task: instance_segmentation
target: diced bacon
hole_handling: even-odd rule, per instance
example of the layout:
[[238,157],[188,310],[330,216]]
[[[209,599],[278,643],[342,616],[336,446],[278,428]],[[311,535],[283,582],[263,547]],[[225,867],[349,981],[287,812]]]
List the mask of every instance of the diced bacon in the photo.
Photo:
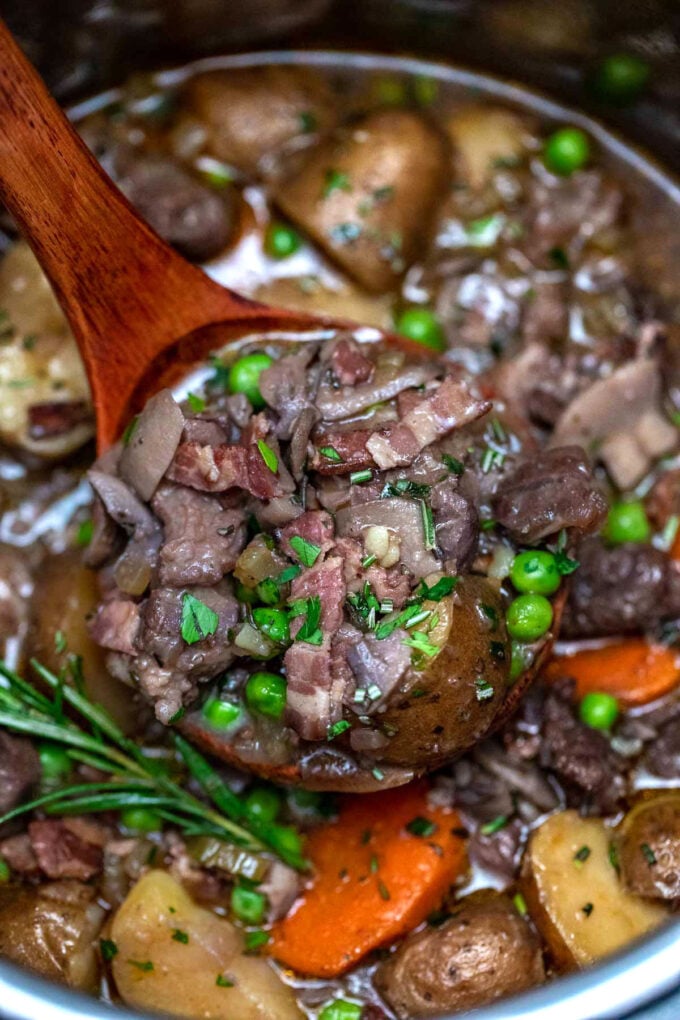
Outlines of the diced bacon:
[[324,510],[311,510],[305,512],[282,528],[281,535],[281,547],[286,554],[296,560],[300,558],[290,544],[290,538],[297,536],[319,547],[321,551],[321,558],[334,546],[335,527],[333,519],[329,513]]
[[291,588],[291,599],[308,598],[315,595],[321,599],[321,627],[325,635],[331,635],[339,628],[343,620],[343,609],[346,592],[343,560],[338,556],[332,556],[305,570],[293,580]]
[[315,646],[302,642],[295,642],[286,652],[284,660],[287,676],[287,690],[286,721],[303,739],[313,741],[326,739],[328,728],[341,717],[342,700],[333,689],[333,679],[331,667],[330,637],[325,637],[321,646]]

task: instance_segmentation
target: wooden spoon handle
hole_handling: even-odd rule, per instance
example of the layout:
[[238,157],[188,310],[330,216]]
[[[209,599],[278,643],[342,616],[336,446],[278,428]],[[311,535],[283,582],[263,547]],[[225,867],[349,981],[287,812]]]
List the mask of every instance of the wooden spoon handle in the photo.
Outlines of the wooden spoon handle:
[[[194,274],[193,282],[209,320],[212,312],[228,315],[231,297],[198,270],[189,266],[142,222],[81,141],[2,21],[0,21],[0,197],[21,227],[50,280],[79,340],[94,336],[106,338],[114,322],[120,332],[132,327],[144,346],[144,323],[150,328],[146,336],[155,335],[160,319],[168,336],[179,336],[198,325],[185,300],[188,274]],[[140,350],[140,360],[148,362],[148,353]]]

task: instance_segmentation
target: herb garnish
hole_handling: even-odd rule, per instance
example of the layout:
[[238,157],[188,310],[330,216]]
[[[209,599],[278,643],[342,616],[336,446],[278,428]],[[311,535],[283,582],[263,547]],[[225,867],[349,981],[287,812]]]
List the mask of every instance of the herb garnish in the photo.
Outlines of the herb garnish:
[[123,432],[122,441],[123,446],[128,446],[138,425],[139,415],[135,415],[130,421]]
[[336,191],[350,192],[352,188],[351,182],[348,173],[334,169],[328,169],[325,175],[325,179],[323,191],[323,198],[327,198]]
[[319,596],[315,595],[305,599],[296,599],[291,605],[291,614],[293,618],[305,614],[305,620],[296,635],[294,639],[314,645],[322,645],[323,635],[319,625],[321,617],[321,605]]
[[298,535],[295,535],[290,538],[290,545],[298,557],[301,563],[306,567],[311,567],[317,560],[321,552],[321,547],[309,541]]
[[330,446],[319,447],[319,452],[327,459],[337,463],[343,463],[343,458],[335,448]]
[[389,901],[391,898],[389,891],[385,884],[382,880],[378,880],[377,886],[380,897],[385,901]]
[[458,577],[444,576],[429,587],[423,579],[416,590],[416,595],[424,600],[433,601],[440,601],[445,597],[452,593],[458,582]]
[[487,836],[492,835],[501,830],[508,824],[508,816],[504,815],[500,815],[480,826],[480,830],[481,834]]
[[464,473],[465,467],[461,461],[445,453],[442,456],[442,463],[446,466],[450,473],[457,475],[461,475]]
[[647,863],[651,866],[657,863],[657,859],[655,854],[652,848],[646,842],[640,845],[640,849]]
[[411,647],[417,651],[426,655],[427,657],[432,658],[437,655],[440,650],[439,646],[434,644],[429,641],[426,634],[422,632],[414,632],[411,636],[402,640],[402,644]]
[[146,961],[139,961],[130,959],[126,962],[143,972],[152,972],[154,968],[153,962],[148,960]]
[[387,482],[380,494],[380,499],[396,496],[401,496],[408,495],[416,498],[425,499],[429,498],[431,487],[430,485],[418,483],[408,479],[399,479],[395,482]]
[[588,859],[591,853],[590,846],[584,845],[578,850],[574,856],[574,863],[576,867],[582,866],[584,862]]
[[417,816],[410,821],[405,826],[406,830],[413,835],[424,838],[432,836],[437,831],[437,825],[431,820],[422,816]]
[[584,914],[587,918],[592,914],[594,907],[593,903],[587,902],[581,909]]
[[175,927],[172,934],[172,940],[182,944],[189,944],[189,935],[184,931]]
[[244,946],[246,954],[255,952],[261,947],[267,944],[270,940],[270,936],[268,932],[260,930],[245,932],[244,939]]
[[257,439],[257,445],[258,449],[267,468],[274,474],[276,474],[278,470],[278,457],[272,448],[266,443],[264,439]]
[[[74,687],[66,683],[65,674],[57,676],[34,660],[30,663],[49,692],[44,694],[0,662],[0,674],[8,683],[0,689],[0,727],[63,745],[72,761],[92,766],[108,778],[95,782],[66,784],[22,804],[0,817],[0,825],[39,807],[47,814],[59,816],[116,811],[131,807],[149,808],[186,835],[209,835],[257,853],[267,847],[292,866],[298,868],[306,866],[300,850],[291,846],[290,829],[263,820],[251,812],[244,800],[230,789],[199,751],[177,734],[173,734],[174,745],[186,768],[211,803],[202,800],[173,780],[132,740],[125,735],[105,709],[90,702],[77,683]],[[64,711],[65,703],[73,710],[68,717]],[[79,668],[71,671],[79,677]]]
[[436,548],[436,538],[434,521],[432,509],[426,500],[420,500],[422,524],[423,528],[424,543],[427,550],[432,550]]
[[184,641],[188,644],[194,644],[216,633],[219,623],[219,617],[217,613],[199,599],[186,591],[182,597],[182,605],[180,633]]
[[191,410],[195,413],[199,413],[204,411],[206,406],[206,400],[200,396],[190,392],[188,393],[186,398]]
[[525,899],[521,893],[516,893],[513,897],[513,903],[517,911],[522,917],[526,917],[528,913],[528,908]]
[[218,974],[215,982],[216,986],[224,988],[230,988],[235,986],[235,982],[221,974]]
[[350,484],[360,484],[366,482],[371,481],[373,477],[373,473],[371,469],[363,469],[349,474]]
[[76,544],[81,547],[86,547],[91,543],[94,530],[94,523],[92,519],[88,518],[79,524],[76,534]]
[[317,130],[318,123],[317,118],[315,113],[311,111],[301,111],[299,115],[300,130],[305,133],[312,133]]
[[102,959],[106,962],[110,962],[117,954],[119,950],[117,945],[113,940],[107,939],[101,939],[99,945]]
[[348,729],[350,728],[350,724],[347,720],[341,719],[327,727],[327,738],[330,742],[336,737],[340,735]]
[[475,680],[476,696],[477,700],[481,702],[491,699],[494,695],[494,690],[492,685],[483,677],[479,677]]

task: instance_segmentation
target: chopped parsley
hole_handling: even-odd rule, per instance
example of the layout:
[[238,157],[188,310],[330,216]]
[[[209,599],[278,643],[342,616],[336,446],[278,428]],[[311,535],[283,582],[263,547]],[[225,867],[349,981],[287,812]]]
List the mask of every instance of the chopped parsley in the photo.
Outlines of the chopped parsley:
[[651,866],[657,864],[657,859],[655,854],[652,848],[646,842],[640,845],[640,849],[647,863]]
[[321,552],[321,547],[309,541],[298,535],[295,535],[290,538],[290,545],[298,557],[301,563],[306,567],[311,567],[317,560]]
[[172,940],[182,944],[189,944],[189,937],[188,933],[180,929],[174,928],[172,935]]
[[332,446],[319,447],[319,452],[326,458],[331,461],[338,463],[343,463],[343,459],[339,452]]
[[297,599],[292,605],[292,616],[298,616],[304,614],[305,618],[296,636],[296,640],[318,646],[322,644],[323,636],[320,626],[321,612],[321,605],[319,596],[311,596],[306,599]]
[[214,634],[217,630],[219,622],[218,614],[199,599],[186,591],[182,597],[181,625],[180,632],[183,639],[187,644],[194,644]]
[[437,829],[437,825],[431,820],[422,816],[416,816],[406,824],[405,829],[411,834],[418,837],[427,838],[433,835]]
[[110,962],[118,953],[118,946],[113,940],[107,939],[101,939],[99,945],[102,959],[106,962]]
[[476,697],[479,702],[483,702],[493,698],[494,694],[493,686],[483,677],[478,677],[475,681]]
[[375,637],[379,640],[383,640],[389,636],[398,628],[403,626],[417,614],[421,611],[418,603],[407,607],[395,616],[390,619],[381,622],[375,629]]
[[434,583],[430,588],[423,579],[416,590],[417,597],[430,601],[440,601],[445,597],[452,593],[458,582],[458,577],[444,576]]
[[274,579],[277,585],[282,585],[290,582],[301,573],[301,567],[298,565],[291,565],[283,570],[278,576],[278,577]]
[[441,648],[429,641],[426,634],[422,632],[415,632],[407,638],[403,639],[402,644],[413,648],[415,651],[423,654],[430,658],[436,657]]
[[225,988],[229,988],[234,987],[235,981],[227,977],[222,974],[218,974],[215,983],[217,987]]
[[465,469],[464,464],[459,460],[447,454],[442,454],[442,463],[446,466],[450,473],[457,475],[462,475]]
[[618,850],[617,846],[613,843],[611,843],[609,849],[608,857],[610,865],[618,872],[619,870],[619,857]]
[[555,553],[555,565],[559,574],[563,576],[568,576],[578,569],[579,565],[579,561],[572,559],[562,550],[558,549]]
[[574,856],[574,862],[575,866],[582,866],[584,862],[588,859],[591,853],[590,846],[584,845],[578,850]]
[[552,247],[548,253],[549,257],[556,267],[565,270],[569,268],[569,259],[564,249],[560,247]]
[[382,900],[387,901],[391,900],[391,896],[388,889],[383,881],[379,880],[377,884],[379,894]]
[[488,216],[477,219],[469,223],[465,229],[468,244],[473,247],[489,247],[495,244],[499,238],[504,226],[506,222],[506,217],[501,213],[496,213]]
[[206,402],[204,398],[193,393],[188,393],[186,398],[191,410],[195,413],[199,413],[205,410]]
[[325,175],[325,179],[323,191],[323,198],[327,198],[337,191],[352,192],[352,187],[349,175],[345,172],[334,169],[328,169]]
[[278,470],[278,458],[273,449],[262,439],[257,439],[257,445],[258,449],[267,468],[274,474],[276,474]]
[[587,902],[581,909],[587,919],[592,913],[594,909],[594,905],[590,902]]
[[255,952],[261,947],[267,944],[270,940],[270,936],[267,932],[260,930],[245,932],[244,939],[244,945],[246,953],[251,953]]
[[399,479],[395,482],[387,482],[380,494],[380,499],[396,496],[410,495],[416,498],[425,499],[429,498],[431,486],[429,485],[418,483],[408,479]]
[[151,972],[154,970],[154,966],[152,962],[148,960],[146,961],[139,961],[130,959],[126,962],[143,972]]
[[317,118],[315,113],[311,111],[301,111],[299,118],[300,128],[302,132],[307,134],[315,132],[317,130],[318,124]]
[[88,546],[92,541],[94,526],[92,518],[88,518],[79,524],[76,534],[76,544],[81,547]]
[[500,815],[479,827],[481,834],[486,836],[495,834],[506,826],[508,822],[508,816],[504,815]]
[[517,911],[522,917],[526,917],[528,913],[528,908],[524,896],[520,893],[516,893],[513,897],[513,903]]
[[342,719],[327,727],[327,738],[330,742],[336,737],[340,735],[348,729],[350,728],[350,723],[346,720]]

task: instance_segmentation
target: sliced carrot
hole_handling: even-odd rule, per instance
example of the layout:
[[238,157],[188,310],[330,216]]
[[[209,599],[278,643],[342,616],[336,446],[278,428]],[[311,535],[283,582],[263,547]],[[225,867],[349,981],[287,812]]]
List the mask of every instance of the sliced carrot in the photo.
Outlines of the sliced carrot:
[[545,671],[547,678],[552,680],[565,676],[573,677],[577,684],[577,694],[579,698],[592,691],[606,692],[616,697],[625,708],[650,703],[673,689],[680,681],[680,653],[664,646],[650,644],[642,638],[630,638],[600,648],[579,650],[573,654],[553,657]]
[[[427,783],[419,783],[382,793],[344,798],[338,820],[311,832],[306,851],[314,867],[314,877],[296,908],[274,928],[270,951],[278,961],[300,973],[320,977],[331,977],[341,974],[372,949],[384,945],[415,927],[441,904],[450,887],[465,867],[465,846],[459,830],[461,822],[456,812],[442,808],[430,809],[427,800]],[[405,828],[415,819],[423,819],[437,827],[432,832],[417,836]]]

